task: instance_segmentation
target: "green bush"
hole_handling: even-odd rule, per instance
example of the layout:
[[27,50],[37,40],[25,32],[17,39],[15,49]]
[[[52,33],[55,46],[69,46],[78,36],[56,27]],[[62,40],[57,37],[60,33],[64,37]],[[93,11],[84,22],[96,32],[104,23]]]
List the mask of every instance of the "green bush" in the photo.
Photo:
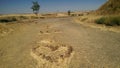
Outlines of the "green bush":
[[95,23],[100,24],[105,24],[107,26],[120,26],[120,16],[108,16],[106,17],[102,17],[96,20]]
[[105,20],[105,18],[103,17],[100,18],[95,21],[97,24],[104,24]]

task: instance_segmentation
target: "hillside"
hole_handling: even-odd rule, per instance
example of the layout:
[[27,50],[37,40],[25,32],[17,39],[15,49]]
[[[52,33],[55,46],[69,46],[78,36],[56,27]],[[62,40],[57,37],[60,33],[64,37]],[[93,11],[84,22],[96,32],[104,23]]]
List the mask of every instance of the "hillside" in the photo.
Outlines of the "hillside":
[[107,2],[100,7],[97,11],[98,14],[120,14],[120,0],[108,0]]

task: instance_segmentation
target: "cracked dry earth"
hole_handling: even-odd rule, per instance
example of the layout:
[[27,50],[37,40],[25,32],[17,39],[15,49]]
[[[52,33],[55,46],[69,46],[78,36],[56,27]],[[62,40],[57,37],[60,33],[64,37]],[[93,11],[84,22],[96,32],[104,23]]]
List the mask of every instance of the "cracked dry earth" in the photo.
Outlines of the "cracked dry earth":
[[67,18],[57,18],[45,19],[41,19],[34,21],[24,24],[21,25],[18,31],[15,31],[10,34],[7,35],[2,38],[0,38],[0,68],[120,68],[120,33],[116,33],[108,31],[103,31],[99,29],[94,28],[90,28],[74,22],[73,19],[74,18],[69,17]]

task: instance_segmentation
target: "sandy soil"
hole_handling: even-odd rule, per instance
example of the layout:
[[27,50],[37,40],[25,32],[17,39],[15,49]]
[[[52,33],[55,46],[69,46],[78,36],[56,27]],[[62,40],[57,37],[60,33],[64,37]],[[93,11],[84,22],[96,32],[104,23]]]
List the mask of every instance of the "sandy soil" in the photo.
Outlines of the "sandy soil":
[[[104,31],[96,28],[92,28],[85,26],[80,25],[82,24],[77,23],[72,19],[74,18],[53,18],[49,19],[42,19],[34,21],[32,21],[29,23],[21,25],[14,30],[14,32],[7,35],[2,38],[0,38],[0,68],[120,68],[120,51],[119,53],[120,47],[120,33],[116,33],[109,31]],[[19,29],[18,31],[16,30]]]

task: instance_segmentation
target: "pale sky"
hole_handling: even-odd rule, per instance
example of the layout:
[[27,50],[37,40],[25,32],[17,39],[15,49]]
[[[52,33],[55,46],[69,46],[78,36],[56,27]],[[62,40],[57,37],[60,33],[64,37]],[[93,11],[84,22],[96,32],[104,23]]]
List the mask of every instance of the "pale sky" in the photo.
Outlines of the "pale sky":
[[[50,12],[54,12],[59,11],[59,12],[71,10],[71,11],[75,11],[78,10],[76,11],[87,10],[95,10],[107,1],[108,0],[37,0],[39,3],[41,7],[40,9],[40,13]],[[33,0],[0,0],[0,14],[16,13],[32,13],[32,9],[30,9],[32,5],[32,1],[35,1]]]

